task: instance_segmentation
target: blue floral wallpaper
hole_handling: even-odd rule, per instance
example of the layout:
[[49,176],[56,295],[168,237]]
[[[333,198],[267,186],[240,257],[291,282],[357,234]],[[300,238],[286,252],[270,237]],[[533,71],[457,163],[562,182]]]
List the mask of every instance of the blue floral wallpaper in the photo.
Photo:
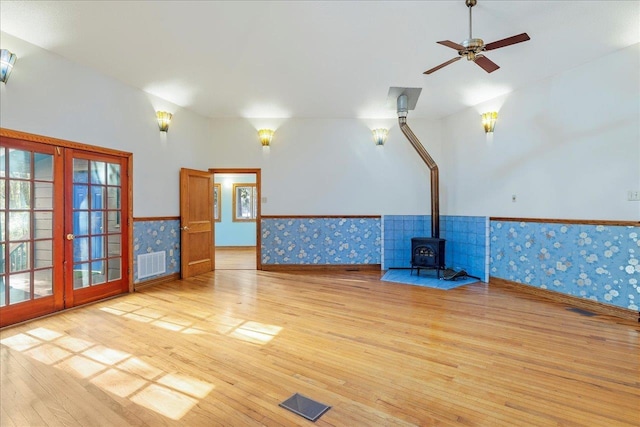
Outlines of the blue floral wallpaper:
[[350,264],[381,264],[381,220],[377,218],[262,218],[261,223],[261,255],[263,264],[307,264],[311,265]]
[[[137,259],[138,255],[153,252],[166,251],[166,272],[161,276],[168,275],[180,272],[180,220],[158,220],[156,221],[134,221],[133,234],[133,270],[134,284],[139,282],[137,271]],[[151,280],[159,276],[146,277],[143,281]]]
[[580,225],[547,223],[491,221],[490,225],[491,239],[491,276],[513,281],[617,306],[638,311],[640,297],[640,227],[599,225]]
[[[445,266],[457,270],[464,270],[469,274],[487,282],[489,278],[489,222],[487,217],[457,216],[440,216],[440,238],[446,239],[445,248]],[[431,215],[385,215],[383,221],[384,227],[383,232],[384,240],[383,251],[384,255],[382,268],[386,270],[390,268],[410,268],[411,254],[411,237],[431,237]]]

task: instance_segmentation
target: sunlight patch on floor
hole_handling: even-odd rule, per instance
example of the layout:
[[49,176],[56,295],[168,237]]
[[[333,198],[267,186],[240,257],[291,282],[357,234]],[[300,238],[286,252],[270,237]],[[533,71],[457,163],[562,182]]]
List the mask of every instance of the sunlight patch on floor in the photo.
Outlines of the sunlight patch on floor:
[[[128,353],[45,328],[37,328],[24,333],[20,333],[10,337],[0,340],[0,344],[42,363],[52,366],[81,379],[85,379],[105,391],[121,398],[127,398],[137,404],[174,420],[179,420],[212,391],[216,387],[208,382],[182,374],[165,372]],[[103,311],[121,316],[128,314],[123,309],[137,309],[141,307],[130,304],[118,304],[118,308],[112,307],[102,307]],[[185,327],[165,321],[172,329],[176,327],[180,330]]]

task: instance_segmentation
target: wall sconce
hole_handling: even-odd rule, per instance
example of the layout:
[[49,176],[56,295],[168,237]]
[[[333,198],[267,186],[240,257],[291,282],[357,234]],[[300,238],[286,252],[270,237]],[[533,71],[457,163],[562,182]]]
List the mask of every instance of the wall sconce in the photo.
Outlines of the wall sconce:
[[258,132],[259,138],[261,142],[263,147],[269,147],[271,141],[274,134],[274,130],[268,129],[260,129]]
[[12,70],[14,64],[17,58],[17,56],[6,49],[0,49],[0,81],[6,84],[7,81]]
[[498,112],[487,112],[482,114],[482,123],[486,134],[487,133],[493,133],[494,131],[496,121],[498,116]]
[[372,130],[374,142],[377,144],[375,145],[381,146],[385,144],[388,134],[388,129],[380,128]]
[[157,111],[156,113],[160,131],[163,132],[168,132],[169,125],[171,121],[172,117],[172,114],[168,112],[161,111]]

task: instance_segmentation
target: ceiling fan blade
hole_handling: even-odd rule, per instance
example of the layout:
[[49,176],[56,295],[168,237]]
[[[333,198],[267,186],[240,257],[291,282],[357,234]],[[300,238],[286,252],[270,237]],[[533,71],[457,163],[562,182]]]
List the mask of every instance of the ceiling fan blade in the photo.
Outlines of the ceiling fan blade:
[[486,44],[484,50],[488,51],[491,50],[504,47],[518,43],[530,40],[530,38],[526,32],[521,34],[517,35],[500,40]]
[[448,65],[461,59],[463,57],[459,56],[437,66],[431,69],[424,72],[423,74],[430,74]]
[[476,55],[474,62],[482,68],[488,73],[490,73],[500,68],[499,66],[489,59],[483,55]]
[[445,41],[438,41],[437,43],[451,48],[457,50],[464,50],[465,48],[461,45],[454,42],[447,40],[443,40]]

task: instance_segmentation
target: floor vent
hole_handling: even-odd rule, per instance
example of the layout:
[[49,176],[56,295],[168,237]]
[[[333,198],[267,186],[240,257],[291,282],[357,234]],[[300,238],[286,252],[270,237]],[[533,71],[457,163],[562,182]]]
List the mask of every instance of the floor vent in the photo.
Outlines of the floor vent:
[[165,260],[167,252],[161,251],[159,252],[155,252],[138,255],[137,260],[137,267],[138,279],[140,279],[165,273],[166,271],[166,264]]
[[301,416],[311,421],[315,421],[322,415],[332,407],[320,403],[304,396],[298,393],[296,393],[283,402],[278,405]]

